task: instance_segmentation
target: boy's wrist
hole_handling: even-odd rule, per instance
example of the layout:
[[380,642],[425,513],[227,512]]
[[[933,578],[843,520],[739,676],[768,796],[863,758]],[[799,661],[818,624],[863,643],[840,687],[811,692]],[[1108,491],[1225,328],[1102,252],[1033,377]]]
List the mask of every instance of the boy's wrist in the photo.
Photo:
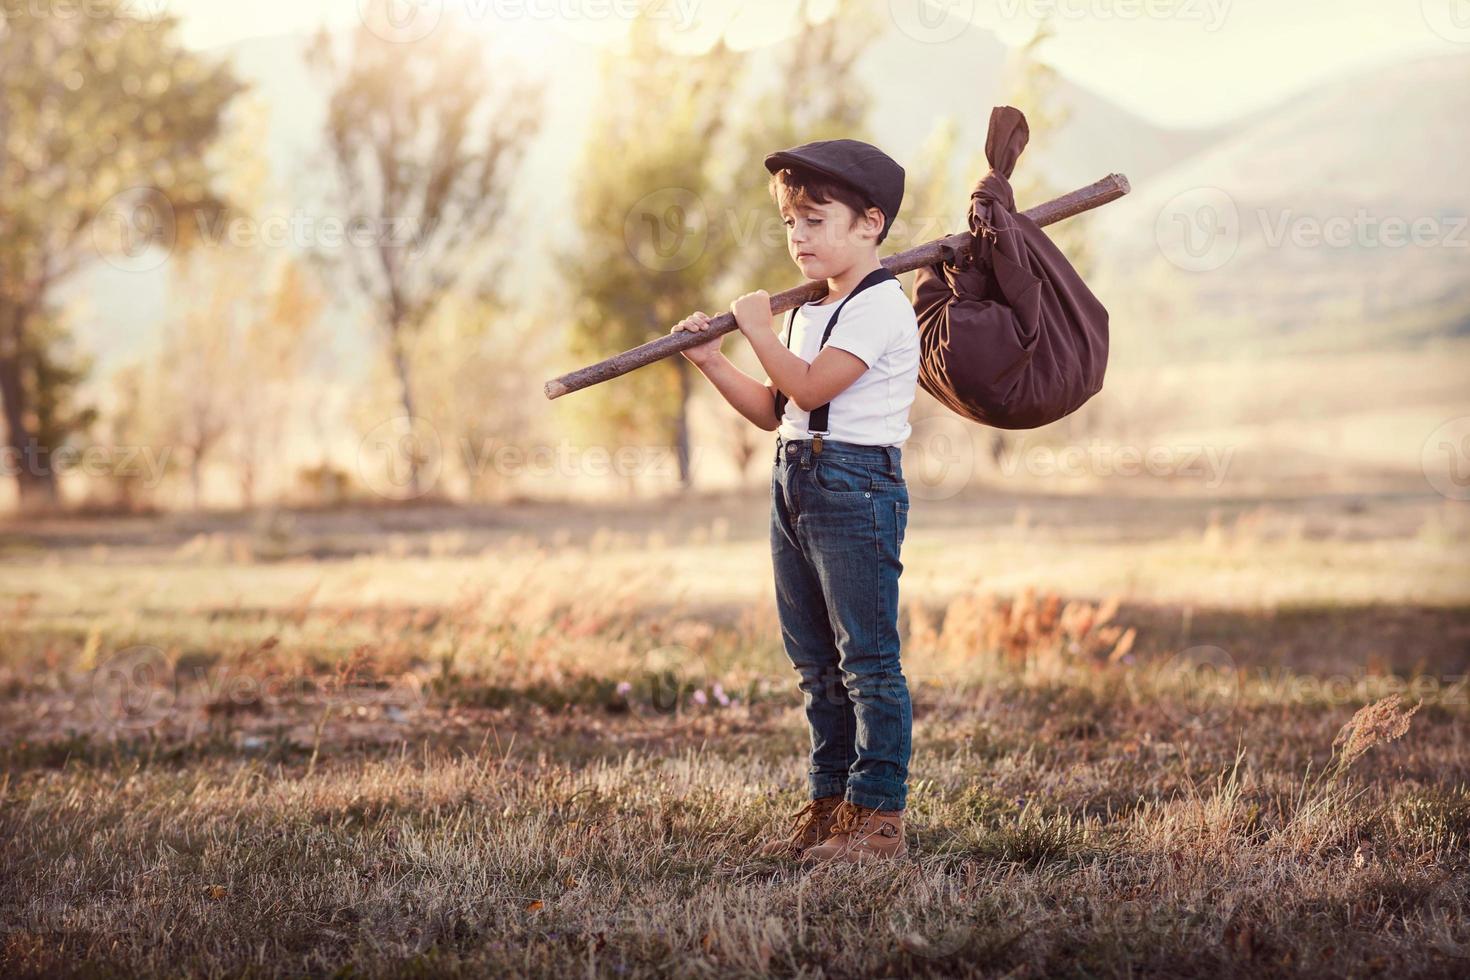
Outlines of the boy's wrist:
[[737,320],[740,332],[751,345],[755,349],[760,342],[762,333],[769,336],[775,336],[774,332],[768,324],[764,328],[759,330],[741,323]]

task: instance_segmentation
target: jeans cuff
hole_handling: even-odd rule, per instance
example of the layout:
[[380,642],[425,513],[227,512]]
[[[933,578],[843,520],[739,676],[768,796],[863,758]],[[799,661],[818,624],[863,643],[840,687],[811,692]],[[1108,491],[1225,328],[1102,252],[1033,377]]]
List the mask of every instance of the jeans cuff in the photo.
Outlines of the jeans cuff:
[[846,789],[846,779],[842,776],[822,774],[824,775],[809,775],[810,795],[812,799],[834,796],[843,796]]
[[846,794],[846,799],[852,804],[864,807],[887,811],[902,811],[905,807],[905,800],[906,794],[902,793],[897,795],[866,792],[849,787]]

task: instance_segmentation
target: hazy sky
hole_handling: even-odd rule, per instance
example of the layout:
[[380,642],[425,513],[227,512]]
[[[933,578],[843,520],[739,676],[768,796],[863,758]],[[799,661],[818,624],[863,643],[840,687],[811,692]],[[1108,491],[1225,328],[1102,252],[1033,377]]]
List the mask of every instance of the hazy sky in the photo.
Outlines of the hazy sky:
[[[1009,45],[1027,38],[1036,19],[1049,13],[1057,29],[1048,59],[1059,71],[1139,114],[1166,125],[1207,125],[1271,102],[1310,83],[1355,68],[1422,53],[1470,51],[1470,9],[1463,0],[867,0],[898,29],[917,32],[934,43],[948,43],[932,12],[946,9],[996,33]],[[392,0],[408,23],[434,17],[445,5],[462,9],[487,32],[515,31],[531,49],[575,38],[592,42],[618,35],[631,0]],[[308,30],[324,22],[338,26],[356,24],[363,0],[131,0],[145,10],[163,6],[182,17],[186,42],[204,48],[250,37]],[[749,47],[780,40],[792,30],[792,0],[659,0],[661,12],[698,44],[723,31],[732,46]]]

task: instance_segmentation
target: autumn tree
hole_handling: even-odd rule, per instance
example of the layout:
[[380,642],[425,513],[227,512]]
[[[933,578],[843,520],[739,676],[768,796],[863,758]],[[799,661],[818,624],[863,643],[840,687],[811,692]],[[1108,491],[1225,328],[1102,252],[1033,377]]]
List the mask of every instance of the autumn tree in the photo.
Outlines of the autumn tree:
[[238,395],[232,426],[232,447],[243,507],[252,507],[257,503],[262,471],[286,461],[291,419],[295,416],[311,362],[325,349],[320,318],[326,298],[310,267],[293,257],[279,256],[269,267],[261,282],[263,287],[244,326],[235,383]]
[[104,450],[101,467],[95,474],[105,489],[105,499],[97,501],[89,487],[86,505],[98,504],[131,513],[157,510],[152,497],[160,471],[168,469],[172,447],[156,437],[156,417],[153,413],[156,391],[152,390],[149,372],[141,358],[135,358],[113,370],[110,379],[110,399],[101,415],[93,446]]
[[546,316],[517,302],[514,307],[482,297],[458,296],[447,298],[414,339],[411,351],[412,370],[423,382],[422,414],[433,422],[442,447],[459,447],[445,462],[457,468],[471,500],[502,499],[513,476],[526,468],[519,464],[528,448],[536,419],[545,402],[539,368],[550,360],[553,333],[542,329]]
[[[502,229],[512,180],[536,127],[543,91],[490,63],[482,37],[447,18],[424,38],[395,38],[384,26],[393,23],[383,0],[371,0],[344,53],[339,53],[324,28],[311,48],[308,61],[332,84],[325,131],[346,228],[371,231],[370,242],[344,247],[348,277],[368,303],[382,334],[397,382],[402,411],[410,422],[421,413],[410,363],[411,337],[429,320],[445,297],[460,289],[479,296],[491,297],[511,246]],[[415,496],[422,491],[418,459],[410,459],[409,488]]]
[[227,133],[219,144],[221,184],[233,206],[212,225],[206,245],[174,263],[173,316],[166,326],[159,386],[170,395],[159,408],[175,441],[187,451],[195,508],[202,504],[202,471],[209,455],[229,455],[245,508],[256,504],[262,471],[268,460],[283,463],[287,455],[287,421],[296,404],[309,362],[323,347],[320,316],[326,300],[312,269],[292,251],[305,243],[273,241],[256,231],[286,199],[273,180],[269,160],[262,149],[269,127],[269,108],[259,100],[244,96],[233,109]]
[[[646,7],[631,24],[625,50],[606,52],[602,66],[604,97],[585,144],[572,200],[581,239],[574,245],[554,249],[570,300],[568,352],[578,363],[591,363],[668,333],[673,324],[697,308],[715,314],[719,295],[712,288],[737,244],[735,230],[724,219],[731,207],[729,184],[717,175],[718,148],[729,132],[729,94],[742,59],[718,40],[709,50],[694,55],[673,50],[660,35],[658,18]],[[689,412],[694,368],[676,355],[587,394],[574,408],[583,413],[583,430],[592,437],[622,447],[663,442],[675,446],[681,486],[691,486]]]
[[41,340],[57,289],[100,255],[136,255],[159,246],[183,251],[195,241],[196,217],[219,209],[204,156],[219,131],[221,113],[242,86],[227,69],[183,49],[176,36],[177,18],[136,19],[119,0],[92,0],[85,15],[50,10],[46,5],[6,4],[0,11],[0,282],[0,392],[9,450],[22,460],[15,470],[21,508],[47,506],[58,501],[57,475],[48,459],[68,433],[54,423],[64,415],[45,389],[57,372],[56,347]]

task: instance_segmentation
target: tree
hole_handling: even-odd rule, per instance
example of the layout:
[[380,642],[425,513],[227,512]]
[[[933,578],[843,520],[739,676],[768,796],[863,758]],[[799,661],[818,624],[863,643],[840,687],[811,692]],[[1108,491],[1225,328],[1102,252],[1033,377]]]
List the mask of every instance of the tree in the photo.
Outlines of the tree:
[[325,299],[299,260],[269,253],[265,248],[221,245],[178,267],[175,278],[176,292],[181,298],[173,316],[164,324],[155,382],[164,396],[155,407],[166,442],[187,450],[193,507],[203,506],[203,471],[213,453],[229,450],[234,458],[244,507],[255,505],[262,459],[284,459],[283,441],[305,366],[320,342],[319,317]]
[[153,510],[153,503],[145,494],[156,488],[148,485],[149,469],[140,463],[138,450],[149,448],[152,420],[150,398],[152,390],[146,369],[140,361],[134,361],[118,367],[111,376],[112,399],[102,416],[101,433],[94,446],[107,450],[103,456],[104,468],[99,475],[109,491],[107,505],[130,513],[144,509]]
[[245,323],[237,370],[234,375],[236,394],[232,430],[243,506],[252,508],[257,501],[262,464],[284,462],[287,424],[297,406],[303,377],[311,358],[321,350],[320,315],[326,299],[308,268],[294,258],[275,262],[269,292],[261,296],[255,314]]
[[166,396],[159,405],[166,443],[187,450],[189,478],[194,508],[201,507],[204,461],[227,434],[233,405],[228,383],[237,370],[231,338],[237,329],[234,319],[240,315],[237,280],[212,279],[201,286],[202,300],[163,326],[157,383]]
[[35,421],[34,435],[39,446],[61,447],[76,437],[85,437],[100,414],[94,404],[83,404],[78,392],[81,384],[91,373],[96,358],[77,351],[71,330],[59,312],[48,303],[33,318],[23,336],[23,346],[17,359],[22,368],[25,400],[32,407]]
[[482,298],[450,297],[415,339],[411,358],[412,370],[425,382],[422,413],[432,421],[443,445],[460,448],[456,458],[470,498],[481,501],[502,495],[518,455],[501,452],[513,447],[524,451],[544,398],[538,367],[548,360],[551,333],[537,328],[547,319],[528,309],[511,309]]
[[266,104],[246,96],[235,105],[226,137],[220,143],[222,187],[242,212],[215,229],[210,244],[176,263],[176,296],[180,296],[185,332],[172,334],[166,356],[185,355],[190,344],[197,359],[190,370],[178,375],[165,374],[163,385],[178,395],[167,402],[163,412],[178,430],[204,437],[206,418],[187,419],[187,413],[196,409],[220,421],[205,445],[185,440],[200,451],[190,462],[196,507],[200,505],[200,468],[209,449],[231,450],[244,507],[256,505],[263,459],[285,460],[286,423],[299,395],[302,375],[324,340],[319,330],[324,294],[303,261],[248,232],[282,195],[271,179],[269,160],[263,151],[270,116]]
[[55,471],[45,460],[57,447],[44,440],[64,437],[63,429],[46,423],[60,418],[60,409],[42,388],[58,379],[51,351],[37,343],[56,288],[91,261],[124,248],[134,259],[154,245],[187,250],[196,240],[194,218],[220,208],[203,155],[219,130],[221,113],[242,86],[223,65],[215,65],[183,49],[176,40],[176,17],[141,20],[127,14],[121,0],[93,0],[83,15],[60,16],[35,5],[7,4],[0,16],[0,196],[0,394],[10,450],[33,462],[15,468],[21,509],[53,504],[59,498]]
[[[673,324],[695,309],[711,309],[713,285],[736,244],[735,229],[718,219],[730,208],[728,183],[719,183],[714,167],[731,115],[727,101],[742,59],[719,39],[708,51],[692,56],[674,53],[658,35],[656,19],[645,6],[631,23],[626,50],[607,54],[603,63],[605,102],[584,147],[574,206],[581,239],[577,246],[556,250],[571,301],[568,353],[586,364],[667,334]],[[665,439],[675,447],[681,487],[691,487],[688,408],[693,385],[692,365],[677,355],[591,393],[573,408],[583,413],[585,432],[624,448],[649,439]]]
[[[535,84],[511,81],[494,85],[505,73],[491,71],[477,36],[446,21],[426,37],[410,42],[392,40],[371,25],[389,22],[384,0],[371,0],[345,59],[339,59],[324,28],[309,52],[309,63],[332,80],[333,91],[328,109],[327,137],[348,229],[369,229],[373,240],[365,247],[345,248],[353,278],[383,329],[404,415],[413,421],[419,410],[410,364],[410,338],[472,271],[480,284],[473,291],[492,296],[501,256],[487,256],[493,267],[477,269],[464,250],[481,249],[493,240],[506,213],[511,179],[534,131],[543,93]],[[418,460],[410,460],[409,485],[415,496],[422,491]]]

